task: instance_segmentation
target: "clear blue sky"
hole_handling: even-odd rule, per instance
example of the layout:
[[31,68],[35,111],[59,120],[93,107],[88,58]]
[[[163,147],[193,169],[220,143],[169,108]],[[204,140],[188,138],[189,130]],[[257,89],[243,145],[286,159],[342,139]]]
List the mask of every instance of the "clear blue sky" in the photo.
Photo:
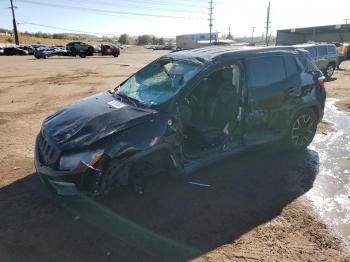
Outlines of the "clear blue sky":
[[[20,24],[24,22],[103,34],[116,34],[127,33],[132,35],[147,34],[153,34],[159,36],[174,36],[178,34],[208,32],[208,0],[68,0],[52,1],[48,0],[13,0],[16,8],[16,18],[19,23],[18,27],[20,31],[64,32],[66,30],[58,30],[27,24]],[[272,0],[271,5],[271,30],[274,35],[277,29],[343,23],[345,18],[350,18],[350,0],[335,0],[331,1],[321,0]],[[233,36],[251,36],[252,27],[255,26],[255,35],[261,35],[264,30],[264,24],[266,17],[267,0],[214,0],[214,30],[226,34],[230,25]],[[12,29],[12,19],[10,10],[6,8],[10,5],[10,0],[0,0],[0,27]],[[137,15],[138,14],[145,14],[145,16]]]

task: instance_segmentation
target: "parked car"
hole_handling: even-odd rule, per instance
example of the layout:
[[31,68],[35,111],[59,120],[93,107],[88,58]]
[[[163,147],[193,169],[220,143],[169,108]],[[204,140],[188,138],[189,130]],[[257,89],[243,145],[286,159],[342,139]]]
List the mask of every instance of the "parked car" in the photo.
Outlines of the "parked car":
[[27,51],[29,55],[33,55],[35,50],[33,47],[29,46],[20,46],[17,48]]
[[61,109],[45,119],[36,140],[35,149],[35,166],[43,182],[55,189],[58,194],[66,195],[75,194],[78,190],[101,194],[109,192],[117,185],[132,183],[137,193],[142,193],[142,182],[145,177],[155,173],[170,174],[186,174],[209,164],[255,147],[277,142],[289,150],[303,150],[311,143],[316,131],[317,124],[322,120],[326,96],[323,73],[315,66],[307,51],[301,49],[277,47],[251,48],[209,47],[171,53],[154,61],[130,77],[112,91],[99,93]]
[[335,45],[333,44],[322,44],[317,43],[313,44],[309,44],[297,45],[294,47],[302,48],[308,51],[313,59],[318,68],[322,71],[327,79],[331,78],[337,66],[338,62],[338,58],[337,49]]
[[32,44],[31,47],[35,49],[34,50],[42,49],[47,48],[49,47],[47,45],[37,44]]
[[28,51],[24,50],[14,47],[7,47],[5,48],[4,49],[4,55],[10,56],[15,55],[28,55]]
[[58,54],[58,50],[52,47],[50,48],[40,48],[34,52],[34,57],[38,59],[42,59],[40,58],[47,59],[49,57],[53,56]]
[[81,42],[71,42],[66,45],[66,49],[71,52],[74,53],[82,53],[82,52],[86,53],[90,55],[92,55],[94,51],[94,47],[85,43]]
[[120,49],[117,47],[113,45],[106,45],[102,44],[101,47],[101,51],[102,55],[113,55],[114,57],[118,57],[120,54]]

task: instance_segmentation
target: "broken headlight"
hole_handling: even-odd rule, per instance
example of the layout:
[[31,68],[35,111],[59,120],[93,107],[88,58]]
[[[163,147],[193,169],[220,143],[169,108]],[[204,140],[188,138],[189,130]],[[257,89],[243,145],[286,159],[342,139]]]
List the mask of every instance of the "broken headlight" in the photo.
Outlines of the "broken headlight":
[[80,162],[84,162],[93,166],[97,162],[99,161],[103,154],[103,150],[94,150],[92,151],[86,151],[78,153],[74,153],[62,155],[59,162],[59,169],[62,170],[72,170],[77,167]]

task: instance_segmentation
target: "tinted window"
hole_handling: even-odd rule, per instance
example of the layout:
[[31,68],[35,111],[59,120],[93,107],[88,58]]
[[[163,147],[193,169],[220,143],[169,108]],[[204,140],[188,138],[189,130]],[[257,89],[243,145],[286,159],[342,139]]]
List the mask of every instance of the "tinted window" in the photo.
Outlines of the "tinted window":
[[329,45],[328,47],[327,45],[327,50],[329,54],[336,54],[337,52],[337,50],[335,46]]
[[318,46],[317,49],[319,57],[320,56],[328,55],[327,54],[327,46]]
[[247,62],[249,73],[249,82],[251,87],[266,86],[278,82],[282,80],[286,77],[283,60],[282,57],[274,56],[276,57],[267,57],[263,58],[249,59]]
[[299,56],[297,60],[300,65],[303,69],[304,71],[309,72],[318,71],[318,70],[315,64],[313,63],[309,57],[305,56]]
[[310,53],[311,57],[316,57],[317,53],[316,55],[316,48],[312,47],[308,47],[304,49],[306,50]]
[[287,76],[292,76],[298,73],[298,67],[295,59],[294,56],[286,56],[285,59],[286,70]]

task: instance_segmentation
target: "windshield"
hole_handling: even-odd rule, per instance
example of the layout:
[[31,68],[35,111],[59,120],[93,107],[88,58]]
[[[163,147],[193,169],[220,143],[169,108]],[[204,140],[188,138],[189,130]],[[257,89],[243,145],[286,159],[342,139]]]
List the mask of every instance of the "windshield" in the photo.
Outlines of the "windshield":
[[158,60],[142,69],[120,86],[115,94],[122,96],[126,96],[131,99],[136,100],[141,103],[148,106],[155,105],[159,105],[167,101],[179,92],[200,70],[201,66],[197,64],[185,61]]

